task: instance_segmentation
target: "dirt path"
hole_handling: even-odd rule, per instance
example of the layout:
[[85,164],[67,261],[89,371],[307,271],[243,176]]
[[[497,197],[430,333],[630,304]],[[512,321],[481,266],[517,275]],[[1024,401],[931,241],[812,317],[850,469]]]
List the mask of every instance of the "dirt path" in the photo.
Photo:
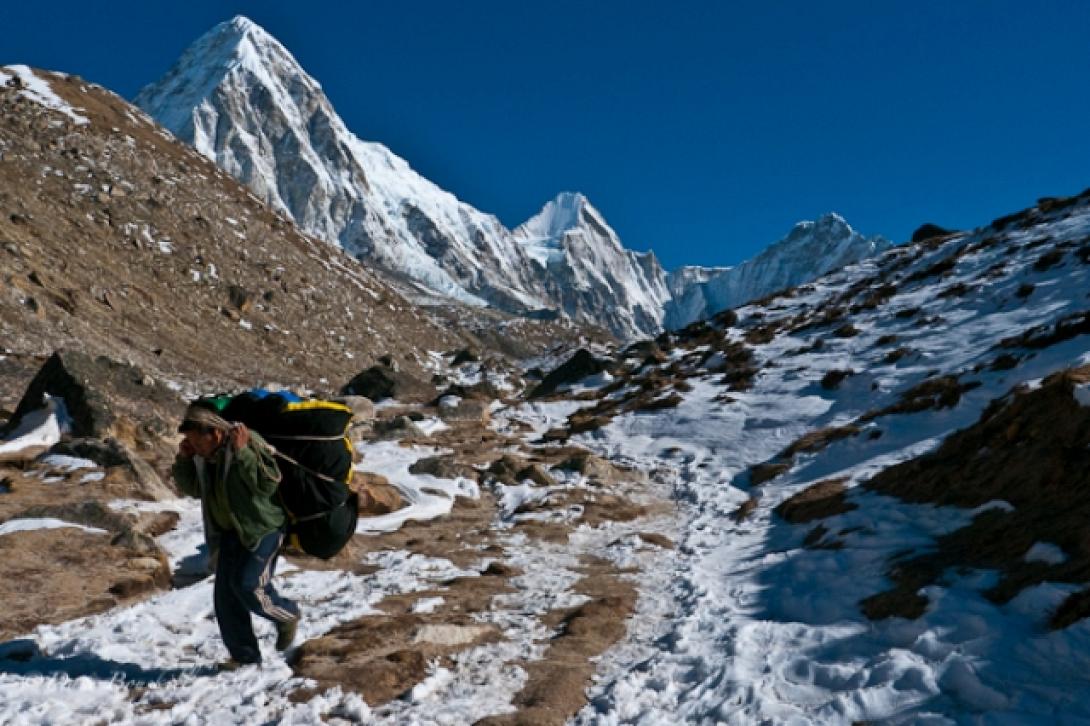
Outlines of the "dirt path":
[[[458,498],[450,515],[423,522],[408,522],[395,533],[355,537],[342,559],[358,563],[370,552],[397,551],[421,557],[445,559],[478,575],[450,579],[425,590],[387,597],[377,605],[383,614],[362,616],[298,647],[293,665],[296,674],[317,682],[292,696],[302,702],[332,687],[360,693],[378,715],[396,715],[397,700],[442,668],[470,678],[482,659],[502,659],[517,676],[518,690],[498,699],[511,705],[480,721],[485,724],[562,724],[585,706],[599,655],[624,637],[637,604],[641,565],[670,555],[674,544],[660,531],[672,527],[673,510],[645,472],[623,470],[579,447],[535,444],[520,436],[503,435],[481,424],[460,424],[419,442],[453,451],[424,465],[433,472],[478,476],[482,491],[479,500]],[[623,565],[615,555],[621,548],[628,554]]]

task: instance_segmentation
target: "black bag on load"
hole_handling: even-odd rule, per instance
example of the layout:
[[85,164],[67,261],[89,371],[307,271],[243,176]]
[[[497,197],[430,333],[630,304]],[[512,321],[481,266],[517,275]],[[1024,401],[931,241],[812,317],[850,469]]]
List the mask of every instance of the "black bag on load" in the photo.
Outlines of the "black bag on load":
[[240,422],[259,433],[276,451],[282,475],[279,496],[289,518],[288,537],[306,553],[327,560],[340,552],[355,532],[358,515],[358,496],[348,486],[352,471],[352,448],[346,433],[352,418],[351,410],[342,404],[320,400],[301,400],[292,395],[255,390],[232,397],[220,413],[227,420]]

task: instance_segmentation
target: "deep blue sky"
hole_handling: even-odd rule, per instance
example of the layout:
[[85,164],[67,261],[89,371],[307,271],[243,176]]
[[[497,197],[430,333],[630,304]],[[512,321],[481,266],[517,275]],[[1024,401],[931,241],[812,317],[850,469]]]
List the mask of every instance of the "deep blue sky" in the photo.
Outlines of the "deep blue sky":
[[951,227],[974,227],[1033,203],[1038,196],[1078,193],[1090,182],[1090,1],[755,2],[408,2],[82,2],[4,3],[0,63],[23,63],[81,75],[131,98],[142,86],[160,77],[190,42],[221,20],[244,13],[280,39],[324,88],[346,123],[360,138],[383,142],[436,183],[514,227],[562,189],[584,191],[632,249],[654,249],[665,266],[735,264],[783,236],[796,221],[836,209],[859,231],[903,241],[925,220]]

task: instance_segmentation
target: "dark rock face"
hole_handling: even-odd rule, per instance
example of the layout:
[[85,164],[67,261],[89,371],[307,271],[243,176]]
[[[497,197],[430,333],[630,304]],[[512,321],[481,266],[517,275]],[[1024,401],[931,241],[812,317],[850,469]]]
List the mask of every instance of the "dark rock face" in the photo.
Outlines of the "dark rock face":
[[363,396],[375,402],[390,398],[404,402],[424,402],[435,399],[437,391],[434,386],[400,370],[396,370],[392,367],[379,365],[366,369],[353,378],[340,392],[345,395]]
[[580,349],[566,362],[545,376],[543,380],[530,394],[531,399],[554,393],[560,385],[574,383],[586,377],[600,373],[608,368],[606,363],[597,359],[586,349]]
[[[127,409],[135,412],[137,420],[163,430],[159,433],[167,433],[167,424],[156,412],[181,412],[184,404],[178,394],[147,376],[139,368],[101,356],[94,358],[81,352],[62,350],[54,353],[39,370],[28,387],[5,430],[12,430],[24,415],[42,407],[45,394],[62,398],[73,421],[73,435],[79,437],[107,438],[118,420],[117,411]],[[118,406],[121,401],[127,402],[129,406]]]
[[925,223],[918,228],[913,234],[911,238],[911,243],[917,243],[932,238],[945,236],[951,233],[951,231],[932,223]]
[[455,367],[468,362],[476,362],[480,361],[480,353],[471,348],[463,348],[455,353],[451,365]]

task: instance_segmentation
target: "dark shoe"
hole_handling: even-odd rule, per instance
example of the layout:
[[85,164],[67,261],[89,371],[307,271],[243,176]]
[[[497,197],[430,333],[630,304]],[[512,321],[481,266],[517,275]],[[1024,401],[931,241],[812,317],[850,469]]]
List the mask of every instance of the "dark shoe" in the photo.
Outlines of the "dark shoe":
[[260,661],[239,661],[232,658],[217,664],[217,672],[230,672],[235,671],[244,666],[249,665],[260,665]]
[[277,639],[275,645],[276,651],[285,651],[291,646],[295,639],[297,631],[298,619],[277,623]]

